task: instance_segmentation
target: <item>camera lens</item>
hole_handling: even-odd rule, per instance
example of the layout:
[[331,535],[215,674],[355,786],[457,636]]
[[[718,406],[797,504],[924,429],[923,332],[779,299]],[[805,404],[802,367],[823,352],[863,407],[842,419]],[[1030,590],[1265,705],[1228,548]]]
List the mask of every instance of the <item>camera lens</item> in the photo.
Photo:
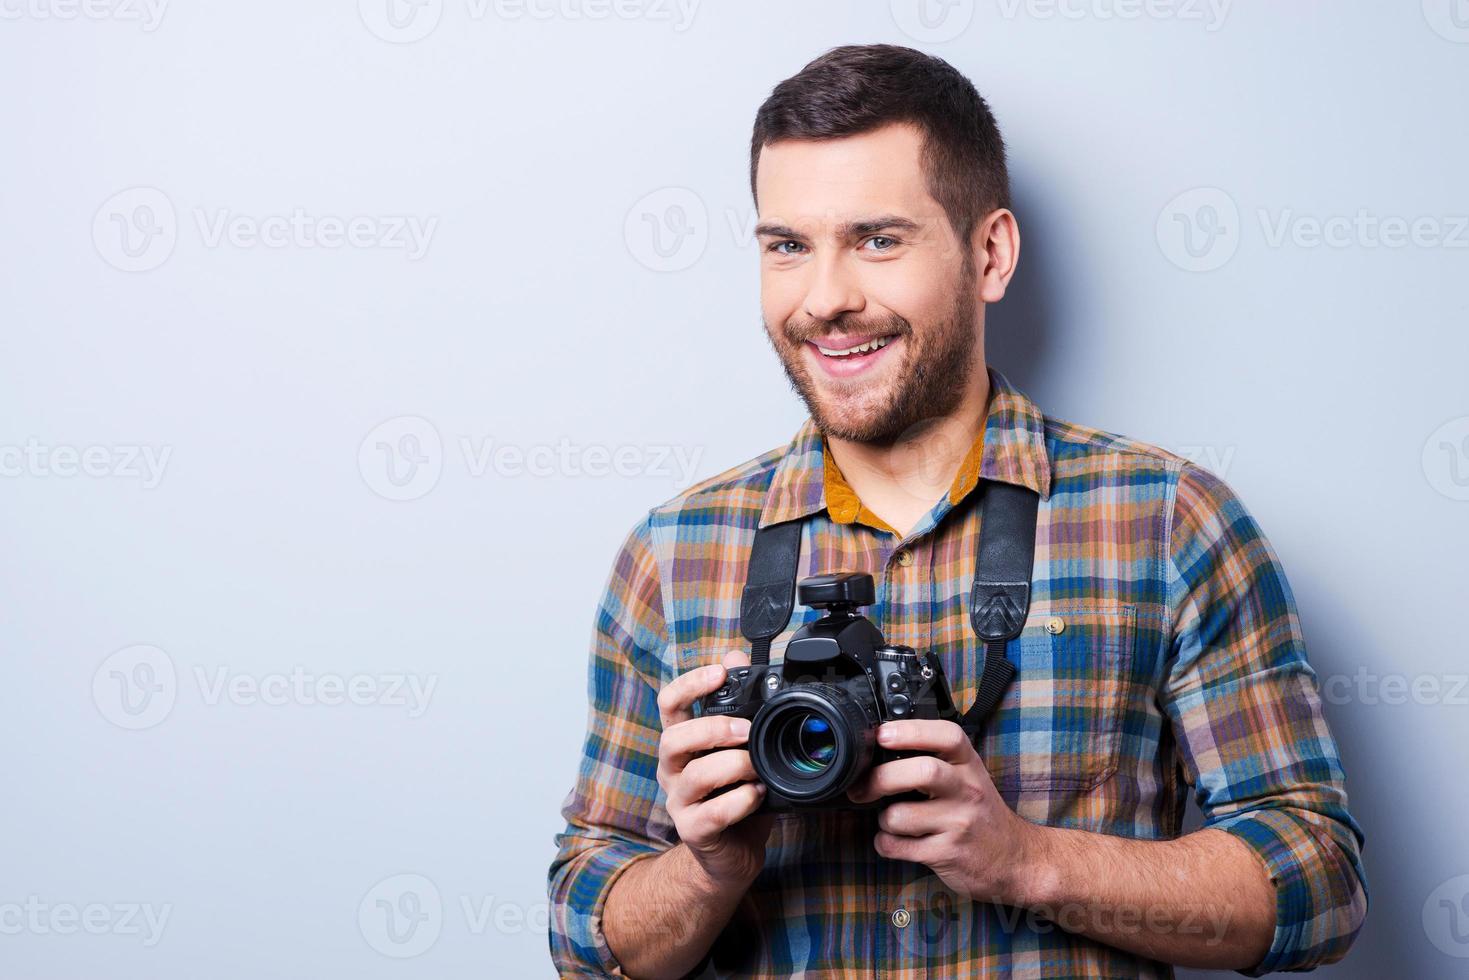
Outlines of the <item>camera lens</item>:
[[797,684],[777,694],[764,704],[753,720],[749,743],[755,772],[764,783],[787,799],[808,804],[822,803],[840,797],[870,762],[877,718],[875,705],[867,706],[866,701],[840,685],[817,682]]
[[796,771],[806,773],[816,773],[830,766],[836,755],[837,748],[836,737],[829,722],[817,714],[809,713],[803,716],[794,715],[784,722],[780,737],[780,752],[787,764]]

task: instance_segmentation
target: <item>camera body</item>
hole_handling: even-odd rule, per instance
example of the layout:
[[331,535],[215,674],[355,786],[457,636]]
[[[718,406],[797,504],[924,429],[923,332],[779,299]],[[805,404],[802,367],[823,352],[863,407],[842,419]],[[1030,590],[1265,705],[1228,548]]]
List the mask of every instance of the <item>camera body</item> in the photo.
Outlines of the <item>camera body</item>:
[[876,744],[876,729],[882,722],[911,718],[959,721],[941,664],[931,655],[917,653],[911,647],[887,645],[878,628],[856,610],[875,601],[873,577],[862,573],[837,573],[801,579],[796,593],[801,604],[825,610],[822,618],[799,629],[787,644],[781,664],[732,668],[721,688],[702,699],[703,714],[742,717],[751,721],[748,745],[755,773],[768,788],[762,810],[869,809],[891,801],[856,804],[846,796],[846,789],[875,765],[912,754],[887,751]]

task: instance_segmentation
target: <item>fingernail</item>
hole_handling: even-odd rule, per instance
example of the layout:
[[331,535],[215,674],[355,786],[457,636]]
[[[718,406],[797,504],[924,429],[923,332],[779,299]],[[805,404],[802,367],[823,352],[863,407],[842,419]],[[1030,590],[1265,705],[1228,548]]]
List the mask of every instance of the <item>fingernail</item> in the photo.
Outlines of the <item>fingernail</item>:
[[731,719],[730,728],[731,734],[736,737],[747,737],[751,724],[749,720],[741,718]]
[[758,795],[764,795],[766,791],[766,786],[762,783],[755,783],[756,790]]
[[723,671],[723,667],[718,664],[705,666],[704,671],[707,676],[711,678],[718,676]]
[[894,733],[885,725],[879,727],[877,734],[878,739],[880,743],[887,744],[892,742],[894,738]]

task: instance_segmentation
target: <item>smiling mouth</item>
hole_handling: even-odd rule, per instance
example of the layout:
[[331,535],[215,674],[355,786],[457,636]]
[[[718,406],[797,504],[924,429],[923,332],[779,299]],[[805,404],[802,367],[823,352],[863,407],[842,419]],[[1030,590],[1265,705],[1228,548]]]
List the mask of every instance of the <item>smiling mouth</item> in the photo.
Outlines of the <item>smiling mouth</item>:
[[892,335],[872,339],[853,346],[842,348],[834,348],[822,346],[814,341],[810,342],[823,356],[836,359],[842,358],[857,357],[872,353],[883,348],[894,339],[896,335]]

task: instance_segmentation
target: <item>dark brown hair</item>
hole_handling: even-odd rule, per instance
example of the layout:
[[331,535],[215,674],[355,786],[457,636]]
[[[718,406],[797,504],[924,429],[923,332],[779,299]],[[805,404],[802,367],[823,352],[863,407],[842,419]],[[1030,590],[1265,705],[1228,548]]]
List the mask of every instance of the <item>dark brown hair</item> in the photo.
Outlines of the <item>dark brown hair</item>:
[[753,195],[761,147],[784,139],[821,140],[861,134],[891,123],[904,122],[915,124],[924,135],[922,163],[930,195],[942,205],[955,232],[966,241],[979,219],[992,210],[1011,207],[1004,144],[991,110],[970,81],[944,60],[907,47],[877,44],[836,47],[806,65],[799,73],[779,83],[757,112],[751,143],[750,180]]

